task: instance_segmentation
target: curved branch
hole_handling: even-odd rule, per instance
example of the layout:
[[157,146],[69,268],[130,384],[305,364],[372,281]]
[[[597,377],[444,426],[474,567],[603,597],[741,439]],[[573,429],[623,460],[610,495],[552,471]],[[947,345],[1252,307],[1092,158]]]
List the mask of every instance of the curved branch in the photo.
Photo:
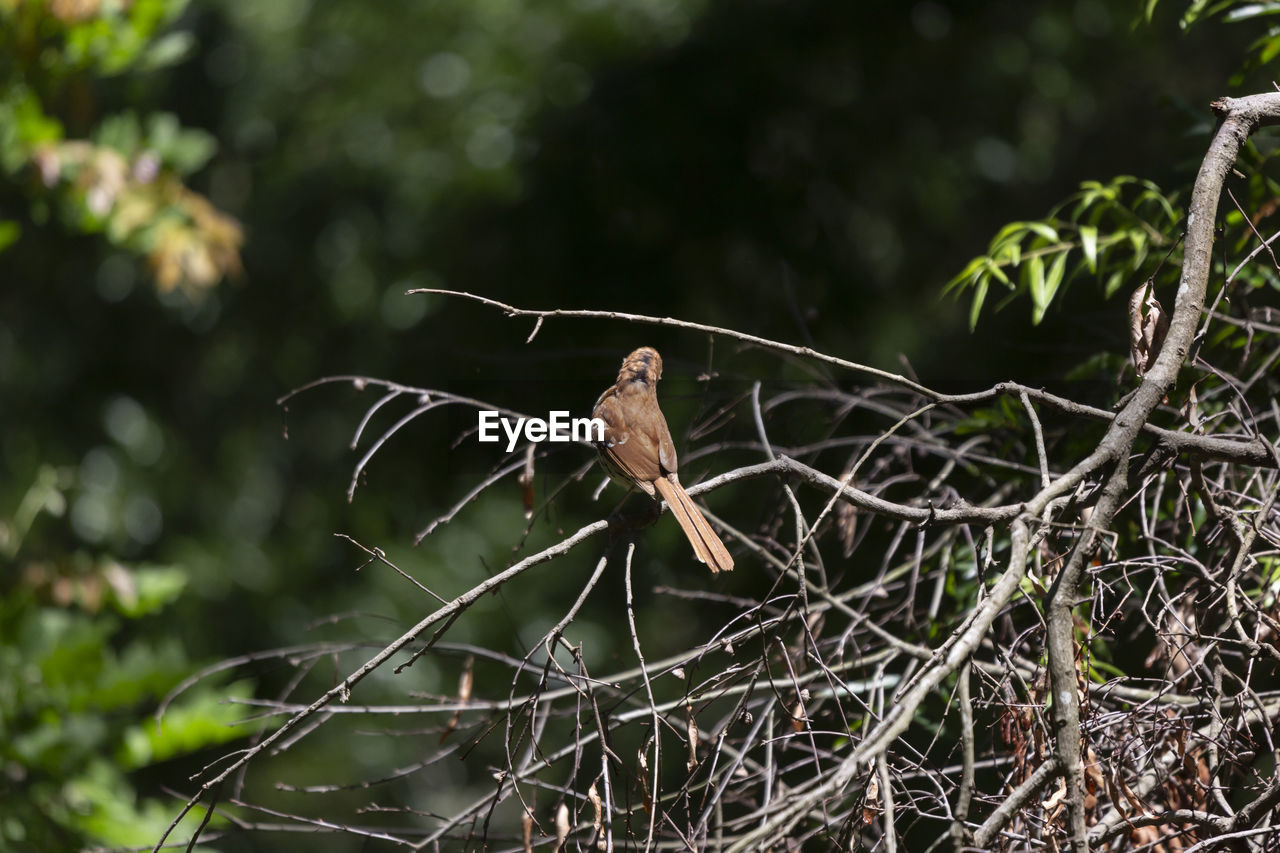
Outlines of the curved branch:
[[1071,848],[1078,853],[1087,853],[1089,848],[1084,803],[1084,771],[1082,763],[1073,613],[1086,566],[1128,495],[1128,459],[1138,434],[1174,383],[1190,348],[1203,309],[1212,262],[1212,251],[1217,209],[1225,180],[1244,142],[1266,115],[1271,122],[1280,119],[1280,93],[1218,101],[1212,106],[1222,120],[1197,175],[1188,210],[1184,260],[1169,331],[1160,353],[1132,397],[1117,416],[1099,444],[1097,453],[1114,466],[1088,524],[1090,532],[1078,540],[1066,565],[1051,588],[1047,604],[1047,647],[1053,695],[1052,711],[1056,735],[1055,751],[1067,783],[1067,809]]

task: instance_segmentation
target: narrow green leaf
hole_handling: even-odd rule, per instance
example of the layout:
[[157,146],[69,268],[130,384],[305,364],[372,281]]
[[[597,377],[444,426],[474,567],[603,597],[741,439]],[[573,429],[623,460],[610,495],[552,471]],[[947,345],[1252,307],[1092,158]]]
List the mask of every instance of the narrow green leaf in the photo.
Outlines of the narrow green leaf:
[[970,332],[975,329],[982,305],[985,299],[989,285],[989,278],[984,276],[979,279],[975,288],[969,316],[969,320]]
[[1072,220],[1077,220],[1083,215],[1085,211],[1089,210],[1100,197],[1101,199],[1101,193],[1097,190],[1091,189],[1078,194],[1076,203],[1072,209],[1071,216]]
[[1280,52],[1280,38],[1275,34],[1269,34],[1257,40],[1250,46],[1250,50],[1258,54],[1257,58],[1258,62],[1265,65],[1273,61]]
[[188,32],[182,31],[174,31],[162,36],[152,43],[142,55],[137,66],[138,71],[152,71],[174,65],[188,57],[195,49],[195,37]]
[[1044,297],[1046,305],[1051,304],[1059,287],[1063,281],[1066,261],[1069,255],[1069,250],[1060,253],[1055,257],[1047,272],[1044,287]]
[[1020,265],[1021,261],[1021,243],[1013,243],[1007,248],[1008,257],[1010,264],[1014,266]]
[[989,263],[989,259],[984,256],[979,256],[972,259],[959,274],[945,284],[942,291],[943,296],[956,289],[971,285],[985,264]]
[[1123,270],[1115,270],[1108,278],[1104,290],[1104,296],[1109,299],[1122,285],[1124,281],[1124,274]]
[[1096,273],[1097,269],[1097,243],[1098,231],[1095,226],[1081,225],[1079,231],[1083,252],[1089,267],[1090,271]]
[[1132,263],[1132,268],[1136,270],[1140,268],[1142,264],[1145,260],[1148,252],[1148,242],[1146,234],[1139,229],[1132,229],[1127,232],[1127,236],[1132,247],[1134,255]]
[[1259,16],[1280,14],[1280,4],[1273,2],[1247,4],[1229,9],[1224,16],[1224,20],[1231,22],[1236,22]]
[[1138,201],[1135,205],[1135,209],[1140,209],[1150,203],[1155,203],[1170,222],[1178,221],[1179,216],[1169,200],[1156,186],[1152,185],[1143,191],[1140,195]]
[[1058,232],[1052,227],[1046,223],[1042,222],[1026,222],[1025,226],[1049,242],[1055,242],[1059,239]]
[[993,238],[989,247],[992,255],[996,254],[1012,243],[1020,242],[1027,229],[1026,223],[1020,222],[1011,222],[1002,227]]
[[1045,297],[1045,270],[1043,258],[1037,255],[1031,259],[1027,266],[1028,285],[1033,304],[1033,324],[1038,324],[1044,313],[1047,303]]
[[988,258],[985,268],[985,273],[994,277],[1004,285],[1011,290],[1015,289],[1015,285],[1009,278],[1000,265]]

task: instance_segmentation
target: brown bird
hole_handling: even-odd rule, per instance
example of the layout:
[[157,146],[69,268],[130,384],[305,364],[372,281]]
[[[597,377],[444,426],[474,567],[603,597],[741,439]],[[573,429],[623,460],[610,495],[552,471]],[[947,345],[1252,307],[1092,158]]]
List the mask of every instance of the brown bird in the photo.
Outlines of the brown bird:
[[714,572],[733,570],[734,563],[725,546],[680,483],[677,474],[677,456],[669,429],[656,397],[656,386],[662,371],[662,359],[652,347],[642,347],[629,354],[622,364],[616,382],[599,397],[592,415],[605,423],[604,440],[596,444],[602,465],[611,477],[628,488],[637,487],[651,497],[662,496],[692,545],[696,557]]

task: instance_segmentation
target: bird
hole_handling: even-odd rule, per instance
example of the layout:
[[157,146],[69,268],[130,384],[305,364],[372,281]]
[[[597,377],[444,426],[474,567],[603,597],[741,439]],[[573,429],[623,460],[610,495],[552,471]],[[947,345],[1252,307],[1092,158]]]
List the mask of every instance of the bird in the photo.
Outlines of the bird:
[[610,477],[628,489],[638,488],[652,498],[665,500],[692,546],[695,557],[714,573],[733,570],[734,561],[724,544],[680,483],[677,473],[677,454],[666,420],[658,404],[656,387],[662,373],[662,360],[656,349],[645,346],[635,350],[624,359],[615,383],[601,394],[593,407],[593,416],[604,423],[603,438],[595,442],[602,466]]

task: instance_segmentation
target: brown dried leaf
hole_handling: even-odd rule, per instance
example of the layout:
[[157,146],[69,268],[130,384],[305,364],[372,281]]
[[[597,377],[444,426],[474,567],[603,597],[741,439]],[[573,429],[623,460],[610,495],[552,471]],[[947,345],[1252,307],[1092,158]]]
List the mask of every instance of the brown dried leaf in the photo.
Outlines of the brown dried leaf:
[[1106,787],[1105,778],[1101,768],[1101,761],[1093,747],[1089,747],[1086,752],[1085,773],[1086,790],[1093,794]]
[[1272,197],[1263,201],[1258,206],[1251,218],[1251,222],[1256,226],[1262,221],[1275,213],[1280,207],[1280,198]]
[[518,483],[521,488],[521,497],[526,521],[532,517],[535,502],[534,481],[535,477],[534,460],[534,443],[527,444],[524,470],[518,475]]
[[565,843],[568,837],[570,829],[569,811],[565,803],[561,802],[557,808],[555,820],[556,834],[557,841],[555,849],[558,851],[564,848]]
[[596,845],[598,849],[602,850],[606,849],[606,844],[603,833],[603,826],[602,822],[603,812],[603,804],[594,781],[587,792],[587,796],[593,808],[593,831],[597,838]]
[[870,771],[867,784],[862,816],[863,825],[870,825],[881,811],[878,791],[879,779],[874,767]]
[[647,757],[646,759],[643,745],[637,752],[638,757],[639,771],[637,775],[641,784],[642,794],[642,804],[646,813],[651,813],[653,805],[652,793],[649,786]]
[[[462,672],[459,677],[458,698],[459,704],[464,705],[468,703],[472,695],[473,681],[474,656],[469,655],[465,660]],[[459,708],[451,717],[441,734],[439,742],[442,743],[458,726],[463,710]]]
[[1042,802],[1042,807],[1045,813],[1046,821],[1051,823],[1055,820],[1062,810],[1067,791],[1064,777],[1058,777],[1056,788],[1048,798]]
[[[857,507],[846,501],[842,500],[836,503],[835,512],[835,526],[842,548],[842,555],[847,558],[852,554],[854,541],[857,531]],[[852,462],[841,475],[841,481],[853,486],[852,467]]]
[[791,712],[791,721],[792,727],[795,732],[800,732],[804,730],[805,726],[806,713],[803,698],[799,698],[792,707]]
[[1117,775],[1116,782],[1124,798],[1136,813],[1143,815],[1148,813],[1145,807],[1125,781],[1125,780]]
[[1117,771],[1113,769],[1111,773],[1104,774],[1107,792],[1112,804],[1118,811],[1122,811],[1121,803],[1123,799],[1117,786],[1115,777]]
[[1188,422],[1191,425],[1193,433],[1201,433],[1203,429],[1198,403],[1198,395],[1196,389],[1196,384],[1193,382],[1188,391],[1188,399],[1185,407],[1185,411]]
[[686,763],[686,768],[691,773],[698,764],[697,754],[697,750],[699,735],[699,730],[692,706],[686,706],[687,716],[688,756]]
[[1135,289],[1129,300],[1129,312],[1132,362],[1139,377],[1145,376],[1159,354],[1169,327],[1168,315],[1154,294],[1153,283],[1149,280]]
[[1181,850],[1181,846],[1170,848],[1161,843],[1162,839],[1173,841],[1177,838],[1169,838],[1173,831],[1169,824],[1162,824],[1158,826],[1153,825],[1133,828],[1130,833],[1130,840],[1134,842],[1135,846],[1139,849],[1153,853],[1174,853],[1174,851]]
[[459,678],[458,698],[461,703],[465,703],[469,702],[472,695],[473,684],[474,680],[474,656],[468,655],[464,662],[463,670]]

